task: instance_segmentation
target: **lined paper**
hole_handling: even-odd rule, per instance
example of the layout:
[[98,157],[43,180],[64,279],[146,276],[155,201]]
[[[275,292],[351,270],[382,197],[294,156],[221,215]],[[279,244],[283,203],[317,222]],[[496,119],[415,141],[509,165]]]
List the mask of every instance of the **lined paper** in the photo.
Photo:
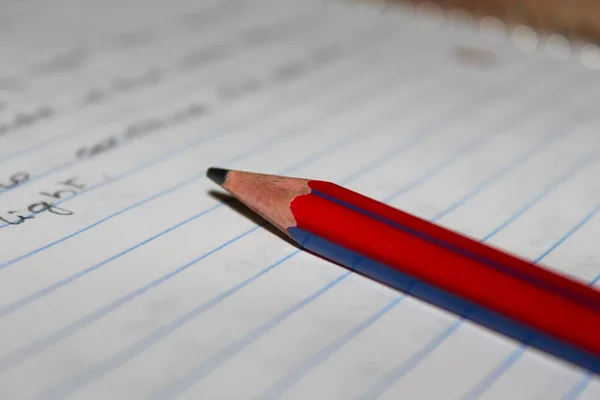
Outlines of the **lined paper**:
[[333,181],[399,208],[521,256],[593,286],[600,278],[600,236],[599,127],[600,76],[580,59],[575,46],[564,60],[540,38],[508,36],[504,40],[458,15],[424,15],[417,9],[331,1],[138,1],[16,2],[5,5],[0,21],[0,41],[6,60],[0,67],[0,398],[5,399],[509,399],[596,399],[600,394],[600,380],[577,368],[303,252],[277,237],[267,225],[219,191],[203,174],[210,165]]

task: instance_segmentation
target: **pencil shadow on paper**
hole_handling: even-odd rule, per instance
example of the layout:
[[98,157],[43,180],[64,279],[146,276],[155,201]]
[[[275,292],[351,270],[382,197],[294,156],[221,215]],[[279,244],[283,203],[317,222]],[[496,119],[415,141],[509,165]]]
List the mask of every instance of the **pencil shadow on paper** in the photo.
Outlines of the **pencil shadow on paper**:
[[266,230],[300,250],[315,257],[336,265],[342,268],[346,269],[346,266],[334,260],[328,259],[322,255],[311,250],[310,249],[301,247],[298,243],[294,241],[245,205],[232,196],[225,193],[214,190],[209,191],[210,196],[227,205],[233,210],[243,216],[251,220],[258,225],[260,225]]
[[210,196],[226,204],[237,213],[251,220],[258,225],[260,225],[266,230],[270,232],[286,242],[307,254],[310,254],[315,257],[336,265],[342,268],[346,268],[344,265],[333,260],[328,259],[321,255],[309,249],[301,247],[299,244],[280,231],[260,216],[245,205],[233,197],[223,192],[212,190],[209,193]]
[[[410,276],[390,270],[384,265],[374,261],[366,259],[361,263],[361,267],[353,266],[352,271],[425,302],[438,307],[460,318],[443,332],[441,337],[451,334],[462,322],[467,321],[501,334],[520,343],[524,346],[531,347],[590,371],[596,374],[600,373],[600,359],[596,356],[574,347],[565,342],[537,331],[485,308],[477,306],[464,299],[445,291],[415,280]],[[333,260],[329,260],[307,248],[302,248],[252,210],[229,194],[216,191],[209,191],[210,196],[225,204],[234,211],[277,236],[293,246],[305,252],[346,269],[347,267]]]
[[215,190],[210,190],[209,195],[215,199],[225,204],[234,211],[250,220],[281,239],[294,246],[300,248],[297,243],[292,240],[282,232],[269,223],[259,215],[231,195]]

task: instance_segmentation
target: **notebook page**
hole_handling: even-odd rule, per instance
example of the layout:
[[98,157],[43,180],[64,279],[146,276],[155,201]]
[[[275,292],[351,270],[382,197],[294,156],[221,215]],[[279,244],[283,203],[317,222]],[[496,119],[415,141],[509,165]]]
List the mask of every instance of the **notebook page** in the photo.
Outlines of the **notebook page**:
[[598,115],[599,77],[584,49],[557,47],[522,32],[504,37],[452,15],[423,16],[417,9],[327,1],[188,1],[158,2],[133,0],[115,2],[65,1],[10,3],[0,19],[1,46],[8,59],[0,68],[0,397],[4,399],[274,399],[516,398],[523,399],[598,398],[600,382],[573,366],[533,350],[296,249],[219,190],[203,174],[210,165],[332,181],[592,284],[600,274],[597,212],[600,206]]

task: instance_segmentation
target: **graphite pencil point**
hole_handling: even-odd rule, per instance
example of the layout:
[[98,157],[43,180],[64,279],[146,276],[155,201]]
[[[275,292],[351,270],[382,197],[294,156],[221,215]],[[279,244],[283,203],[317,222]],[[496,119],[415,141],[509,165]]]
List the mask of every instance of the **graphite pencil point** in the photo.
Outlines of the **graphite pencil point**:
[[210,167],[207,171],[207,177],[213,181],[215,183],[221,186],[223,185],[227,177],[229,170],[220,168]]

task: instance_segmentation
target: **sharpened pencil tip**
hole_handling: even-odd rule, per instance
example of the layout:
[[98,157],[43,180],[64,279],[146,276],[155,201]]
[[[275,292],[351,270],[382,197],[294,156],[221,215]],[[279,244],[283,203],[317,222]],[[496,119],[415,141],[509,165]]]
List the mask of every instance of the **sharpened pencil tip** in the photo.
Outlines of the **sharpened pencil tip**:
[[226,179],[228,171],[230,170],[220,168],[210,167],[207,171],[207,177],[217,184],[221,186],[223,185]]

